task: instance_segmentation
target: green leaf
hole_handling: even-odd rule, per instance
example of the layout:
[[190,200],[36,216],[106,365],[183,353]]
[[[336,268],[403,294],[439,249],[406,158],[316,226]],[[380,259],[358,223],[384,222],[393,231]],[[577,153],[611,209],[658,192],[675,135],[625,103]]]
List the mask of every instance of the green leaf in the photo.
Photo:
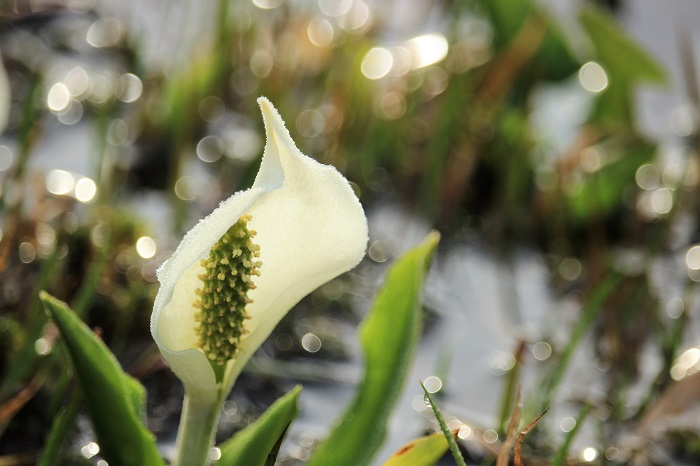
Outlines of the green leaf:
[[443,434],[439,432],[416,439],[404,445],[389,458],[382,466],[433,466],[444,454],[447,450],[449,446]]
[[448,428],[443,416],[430,392],[425,387],[421,381],[421,386],[434,414],[440,426],[443,435],[449,445],[452,454],[456,462],[460,466],[467,466],[453,435]]
[[359,466],[367,464],[381,445],[386,434],[387,419],[399,395],[419,340],[421,328],[421,288],[427,272],[428,265],[439,241],[439,234],[433,231],[421,245],[408,252],[392,266],[370,312],[361,325],[360,335],[365,357],[365,376],[359,386],[354,400],[328,438],[312,455],[309,466]]
[[271,453],[276,453],[274,447],[278,447],[288,427],[298,413],[298,397],[302,386],[298,386],[276,401],[263,415],[252,424],[243,430],[237,433],[230,439],[220,445],[221,455],[216,466],[235,466],[239,465],[254,466],[264,466]]
[[117,360],[104,344],[65,304],[45,292],[41,292],[40,297],[48,314],[52,317],[60,331],[74,365],[76,374],[83,392],[84,399],[95,430],[102,455],[111,466],[156,465],[164,465],[159,455],[152,435],[141,422],[144,397],[144,390],[136,380],[124,373]]
[[657,83],[663,83],[665,79],[665,73],[655,60],[633,40],[611,16],[597,7],[590,6],[581,10],[579,17],[580,22],[594,46],[598,59],[610,75],[611,85],[617,80],[629,82],[638,82],[645,81]]

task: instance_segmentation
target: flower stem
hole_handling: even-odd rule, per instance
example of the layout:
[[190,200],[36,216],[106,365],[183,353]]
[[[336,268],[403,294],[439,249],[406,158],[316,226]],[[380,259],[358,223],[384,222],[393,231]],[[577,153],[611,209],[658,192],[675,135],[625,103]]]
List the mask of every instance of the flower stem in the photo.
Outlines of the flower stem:
[[204,466],[209,465],[209,453],[212,446],[218,418],[220,405],[218,396],[209,396],[198,393],[190,395],[186,392],[184,400],[177,440],[177,453],[172,466]]

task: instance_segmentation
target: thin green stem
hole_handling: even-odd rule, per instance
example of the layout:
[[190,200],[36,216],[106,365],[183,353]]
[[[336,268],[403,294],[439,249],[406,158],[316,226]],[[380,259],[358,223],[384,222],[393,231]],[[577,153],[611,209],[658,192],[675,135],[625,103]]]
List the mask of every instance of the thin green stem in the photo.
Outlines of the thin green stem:
[[453,433],[449,430],[442,414],[430,393],[425,387],[422,381],[420,383],[426,397],[434,413],[442,431],[448,443],[451,452],[458,466],[466,466],[466,463],[454,438]]
[[172,466],[205,466],[209,464],[209,453],[213,443],[219,412],[219,396],[203,395],[199,393],[191,395],[186,393],[184,400],[177,441],[177,454]]

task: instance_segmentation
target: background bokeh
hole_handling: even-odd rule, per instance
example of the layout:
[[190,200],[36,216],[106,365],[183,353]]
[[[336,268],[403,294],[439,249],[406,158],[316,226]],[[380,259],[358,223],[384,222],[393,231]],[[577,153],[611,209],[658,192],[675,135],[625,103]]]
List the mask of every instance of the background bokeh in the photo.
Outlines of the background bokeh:
[[[569,464],[699,464],[700,332],[697,292],[700,275],[700,235],[698,219],[698,25],[700,9],[692,0],[667,2],[490,0],[373,1],[367,0],[236,0],[178,1],[17,0],[0,2],[0,51],[10,85],[9,123],[0,139],[0,464],[33,464],[45,444],[52,420],[63,406],[79,406],[79,396],[54,326],[48,323],[36,295],[42,288],[65,300],[109,345],[127,371],[145,383],[149,397],[148,423],[165,455],[172,453],[182,395],[181,385],[165,366],[147,331],[156,285],[155,272],[190,227],[231,194],[252,184],[264,145],[262,121],[254,99],[265,94],[278,108],[301,151],[337,168],[352,182],[371,223],[367,257],[357,269],[320,288],[295,308],[260,350],[224,407],[219,434],[222,438],[246,425],[296,382],[303,382],[302,412],[282,449],[278,465],[302,464],[351,396],[363,369],[355,331],[390,262],[436,228],[443,237],[425,292],[425,335],[379,462],[410,439],[436,428],[417,381],[424,380],[459,433],[469,462],[483,464],[502,439],[518,384],[522,385],[526,419],[552,407],[525,443],[532,464],[552,457],[570,436]],[[104,464],[87,420],[78,409],[59,464]]]

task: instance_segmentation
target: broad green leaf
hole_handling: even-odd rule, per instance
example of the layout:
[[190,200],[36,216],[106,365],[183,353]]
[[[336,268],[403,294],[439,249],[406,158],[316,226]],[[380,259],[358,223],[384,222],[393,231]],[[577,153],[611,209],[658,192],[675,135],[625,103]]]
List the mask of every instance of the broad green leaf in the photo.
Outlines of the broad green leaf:
[[399,395],[419,340],[421,327],[421,290],[430,260],[439,242],[439,234],[433,231],[421,245],[408,252],[391,267],[387,274],[385,283],[378,295],[370,312],[364,320],[359,331],[365,358],[365,374],[353,401],[327,439],[312,455],[309,466],[360,466],[368,463],[382,443],[386,434],[387,419]]
[[141,422],[144,396],[144,390],[137,381],[124,373],[115,357],[99,338],[62,302],[42,291],[40,297],[48,314],[52,317],[60,331],[74,365],[76,374],[83,392],[84,399],[96,433],[102,455],[111,466],[151,465],[156,466],[164,464],[159,455],[152,435]]
[[655,60],[632,39],[612,17],[597,7],[590,6],[581,10],[579,17],[580,22],[594,46],[597,58],[610,75],[611,85],[616,79],[628,82],[638,82],[645,81],[659,83],[665,82],[665,73]]
[[298,413],[298,397],[302,386],[298,386],[276,401],[263,415],[252,424],[243,430],[237,433],[230,439],[220,445],[221,457],[216,466],[261,466],[265,465],[271,452],[278,446],[288,427]]
[[425,387],[421,381],[421,386],[434,414],[440,426],[442,433],[448,444],[451,452],[456,462],[460,466],[467,466],[452,433],[448,428],[443,416],[440,410],[430,392]]
[[404,445],[389,458],[382,466],[433,466],[444,454],[447,450],[449,446],[443,434],[439,432],[416,439]]

